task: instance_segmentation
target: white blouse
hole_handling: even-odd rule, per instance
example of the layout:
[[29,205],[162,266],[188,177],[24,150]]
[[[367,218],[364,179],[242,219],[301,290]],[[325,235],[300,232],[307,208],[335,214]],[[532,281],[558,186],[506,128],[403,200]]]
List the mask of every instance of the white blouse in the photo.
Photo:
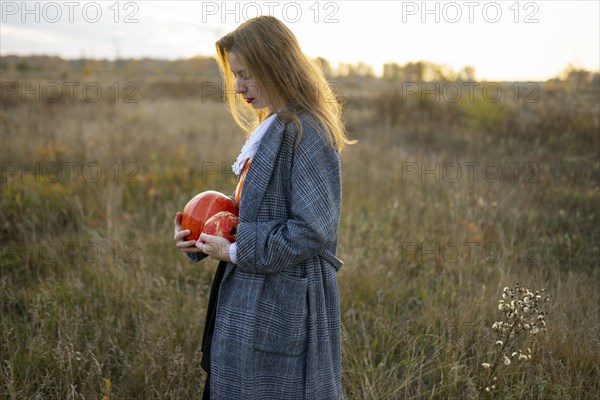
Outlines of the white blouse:
[[[274,120],[277,114],[272,114],[260,123],[254,131],[252,132],[242,148],[241,151],[232,167],[233,172],[239,177],[247,160],[254,157],[264,135]],[[237,243],[235,242],[229,246],[229,253],[232,263],[237,264]]]
[[261,139],[267,131],[277,114],[272,114],[260,123],[253,132],[252,132],[242,148],[241,151],[232,167],[233,172],[239,177],[247,160],[254,156],[260,144]]

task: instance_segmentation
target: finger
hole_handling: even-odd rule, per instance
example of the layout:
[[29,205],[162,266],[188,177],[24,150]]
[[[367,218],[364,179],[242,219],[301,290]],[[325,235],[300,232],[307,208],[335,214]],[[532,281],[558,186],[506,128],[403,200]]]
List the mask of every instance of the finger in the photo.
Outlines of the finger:
[[189,230],[180,230],[182,231],[175,232],[174,240],[177,241],[179,241],[183,239],[188,236],[192,232]]
[[200,248],[204,253],[214,257],[218,259],[223,260],[224,254],[228,254],[230,243],[227,239],[217,236],[210,235],[206,234],[201,234],[200,238],[196,244],[196,247]]
[[205,252],[203,253],[209,254],[209,252],[208,245],[200,241],[196,241],[194,246],[200,251]]
[[181,248],[180,250],[185,253],[189,254],[202,253],[202,251],[201,250],[197,248],[192,246],[192,247],[185,248]]
[[201,241],[209,243],[213,243],[222,242],[223,238],[219,236],[210,235],[205,233],[201,233],[199,239]]
[[[176,231],[181,230],[182,213],[178,211],[176,214],[174,221],[174,225],[176,229]],[[177,229],[178,228],[180,229]]]
[[176,240],[180,240],[184,238],[193,232],[188,229],[186,229],[184,230],[175,232],[175,236],[172,237]]
[[203,252],[207,254],[212,255],[218,254],[219,246],[219,244],[214,242],[203,242],[199,240],[198,240],[195,245],[195,246]]
[[224,238],[225,237],[211,235],[204,233],[202,233],[199,238],[199,240],[215,246],[224,246],[229,245],[231,244],[228,239]]
[[190,241],[180,241],[176,242],[176,246],[180,248],[185,248],[194,247],[196,241],[192,240]]

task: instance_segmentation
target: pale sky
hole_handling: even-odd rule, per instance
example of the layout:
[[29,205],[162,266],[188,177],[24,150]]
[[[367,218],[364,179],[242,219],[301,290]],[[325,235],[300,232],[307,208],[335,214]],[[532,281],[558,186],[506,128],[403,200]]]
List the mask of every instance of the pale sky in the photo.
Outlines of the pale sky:
[[305,52],[312,57],[323,56],[335,66],[340,62],[368,62],[378,74],[386,62],[430,61],[457,70],[466,65],[475,66],[477,79],[536,81],[557,76],[569,63],[594,71],[600,70],[600,1],[515,1],[251,1],[53,1],[4,1],[0,2],[0,50],[2,54],[45,54],[71,58],[85,57],[114,59],[118,53],[122,57],[148,57],[172,59],[214,54],[214,41],[246,19],[259,14],[270,14],[282,20],[297,36]]

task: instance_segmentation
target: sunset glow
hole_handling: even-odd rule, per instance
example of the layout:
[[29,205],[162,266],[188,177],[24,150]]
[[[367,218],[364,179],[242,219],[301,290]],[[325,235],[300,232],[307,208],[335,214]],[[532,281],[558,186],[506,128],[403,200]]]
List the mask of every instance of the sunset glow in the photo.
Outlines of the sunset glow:
[[502,80],[545,80],[558,75],[569,64],[595,71],[600,69],[600,7],[598,1],[464,1],[393,1],[231,2],[113,2],[20,2],[2,1],[1,6],[1,54],[46,54],[69,58],[138,58],[145,57],[174,59],[202,55],[213,56],[215,39],[247,19],[260,14],[270,14],[283,20],[296,34],[308,55],[325,57],[333,64],[364,62],[372,65],[376,74],[381,73],[383,65],[388,62],[430,61],[457,70],[466,65],[475,66],[477,79]]

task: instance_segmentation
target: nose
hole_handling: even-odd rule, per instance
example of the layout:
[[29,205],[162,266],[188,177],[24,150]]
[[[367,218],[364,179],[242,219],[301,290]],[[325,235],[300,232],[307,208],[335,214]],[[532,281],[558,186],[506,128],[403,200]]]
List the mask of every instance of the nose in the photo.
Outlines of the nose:
[[246,85],[241,82],[239,81],[241,80],[236,80],[235,87],[235,92],[239,94],[240,93],[244,93],[246,90]]

